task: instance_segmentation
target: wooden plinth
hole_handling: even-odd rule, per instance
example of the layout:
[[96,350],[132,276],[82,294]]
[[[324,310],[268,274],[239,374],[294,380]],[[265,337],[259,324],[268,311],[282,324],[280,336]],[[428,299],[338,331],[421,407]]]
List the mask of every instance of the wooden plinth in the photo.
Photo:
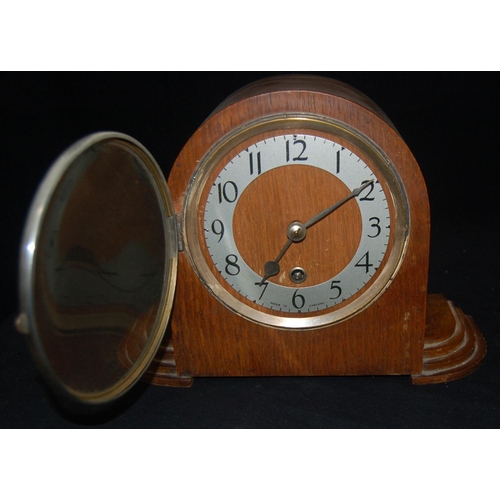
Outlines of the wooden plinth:
[[486,342],[471,317],[467,316],[442,295],[429,295],[427,305],[427,317],[424,344],[422,373],[412,375],[412,383],[421,385],[426,384],[447,382],[467,376],[479,366],[486,353]]
[[[194,381],[191,376],[178,376],[175,360],[174,349],[171,340],[170,335],[166,334],[160,347],[153,360],[142,377],[141,381],[159,386],[180,387],[190,387]],[[130,335],[124,338],[121,344],[118,352],[119,360],[126,368],[130,368],[140,357],[148,341],[148,334],[147,317],[144,321],[140,322]]]
[[175,360],[174,349],[170,340],[165,346],[161,346],[159,351],[151,364],[142,378],[142,381],[153,385],[171,387],[191,387],[193,383],[193,377],[178,375]]
[[[422,372],[418,374],[412,374],[412,382],[419,385],[448,382],[467,376],[479,366],[486,353],[486,342],[472,319],[455,306],[442,295],[428,295],[426,331],[424,343]],[[188,375],[178,375],[176,368],[174,348],[170,338],[166,338],[154,360],[144,376],[143,381],[160,386],[183,387],[190,387],[194,379]],[[132,342],[128,347],[127,357],[130,362],[139,352],[141,345]]]

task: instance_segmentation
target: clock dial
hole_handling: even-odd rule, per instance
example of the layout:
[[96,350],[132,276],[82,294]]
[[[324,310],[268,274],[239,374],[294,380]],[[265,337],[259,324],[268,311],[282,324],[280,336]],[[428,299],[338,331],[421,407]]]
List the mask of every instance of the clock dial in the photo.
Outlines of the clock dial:
[[[246,299],[269,309],[299,314],[327,309],[350,298],[365,286],[375,274],[385,255],[390,235],[390,213],[386,195],[374,173],[356,154],[339,144],[316,135],[299,135],[287,134],[260,141],[237,154],[221,171],[208,194],[204,217],[204,232],[206,244],[214,264],[223,279]],[[287,228],[295,221],[306,223],[319,210],[329,208],[320,204],[345,200],[346,195],[367,182],[365,189],[338,208],[338,214],[331,213],[308,229],[304,238],[294,243],[287,235]],[[263,237],[267,240],[272,237],[272,243],[291,242],[289,254],[283,256],[280,272],[276,276],[264,279],[265,262],[270,256],[263,251],[270,246],[260,244]],[[271,183],[292,190],[289,197],[295,208],[276,205],[262,200],[255,206],[263,185]],[[313,204],[314,186],[293,185],[293,179],[310,177],[327,185],[327,193]],[[353,226],[348,235],[342,236],[342,217],[347,218]],[[253,233],[253,245],[245,245],[245,232]],[[321,229],[322,224],[337,231],[337,236]],[[266,224],[267,214],[273,224]],[[345,244],[350,248],[342,248],[345,239]],[[280,224],[284,216],[286,223]],[[278,256],[279,246],[275,247]]]
[[277,123],[260,124],[251,134],[226,138],[213,154],[203,159],[194,175],[187,199],[185,212],[187,247],[199,276],[215,296],[234,311],[254,321],[289,328],[306,328],[339,321],[361,310],[386,288],[396,269],[404,247],[404,222],[406,214],[396,174],[372,144],[335,124],[301,117],[300,125],[295,119],[277,119]]

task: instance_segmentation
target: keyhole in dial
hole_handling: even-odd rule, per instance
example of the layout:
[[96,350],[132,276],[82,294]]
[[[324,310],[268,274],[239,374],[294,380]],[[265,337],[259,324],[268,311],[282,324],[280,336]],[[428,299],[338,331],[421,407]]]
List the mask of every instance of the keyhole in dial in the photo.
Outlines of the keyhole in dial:
[[298,284],[302,283],[306,280],[307,276],[306,272],[303,268],[299,267],[294,267],[290,272],[289,274],[290,280],[296,284]]

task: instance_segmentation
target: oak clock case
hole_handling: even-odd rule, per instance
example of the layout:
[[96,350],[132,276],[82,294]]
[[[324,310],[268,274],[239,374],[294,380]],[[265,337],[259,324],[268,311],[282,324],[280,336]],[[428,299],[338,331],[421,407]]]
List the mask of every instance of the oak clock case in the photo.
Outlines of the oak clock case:
[[259,81],[233,94],[204,122],[179,154],[166,182],[156,161],[143,145],[125,134],[106,132],[90,135],[69,148],[51,167],[34,200],[26,224],[21,250],[19,331],[26,333],[40,370],[58,394],[78,402],[97,404],[115,401],[140,379],[161,386],[190,386],[196,376],[236,376],[410,375],[417,384],[443,382],[465,376],[477,367],[486,353],[485,342],[473,321],[442,296],[427,294],[430,218],[426,187],[415,159],[389,119],[370,99],[351,87],[327,78],[290,76]]

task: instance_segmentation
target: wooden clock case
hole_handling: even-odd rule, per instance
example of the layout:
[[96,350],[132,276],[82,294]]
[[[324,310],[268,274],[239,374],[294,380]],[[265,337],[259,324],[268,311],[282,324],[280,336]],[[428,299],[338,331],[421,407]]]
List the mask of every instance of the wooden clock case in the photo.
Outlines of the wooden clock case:
[[[320,77],[289,76],[266,79],[247,86],[226,99],[199,128],[180,153],[171,171],[168,181],[181,233],[176,293],[170,323],[159,351],[143,378],[154,384],[166,386],[191,386],[194,377],[239,376],[407,375],[411,375],[414,384],[446,382],[467,375],[479,365],[487,351],[484,339],[471,319],[440,295],[427,295],[427,284],[429,261],[430,217],[429,203],[425,183],[416,160],[390,120],[377,105],[360,92],[340,82]],[[313,330],[285,330],[259,325],[233,313],[209,293],[194,271],[183,245],[183,214],[186,189],[196,166],[207,151],[227,134],[253,120],[272,114],[289,112],[321,115],[340,121],[357,130],[375,142],[393,162],[399,174],[407,196],[410,221],[406,250],[399,270],[388,288],[371,306],[342,322]]]

